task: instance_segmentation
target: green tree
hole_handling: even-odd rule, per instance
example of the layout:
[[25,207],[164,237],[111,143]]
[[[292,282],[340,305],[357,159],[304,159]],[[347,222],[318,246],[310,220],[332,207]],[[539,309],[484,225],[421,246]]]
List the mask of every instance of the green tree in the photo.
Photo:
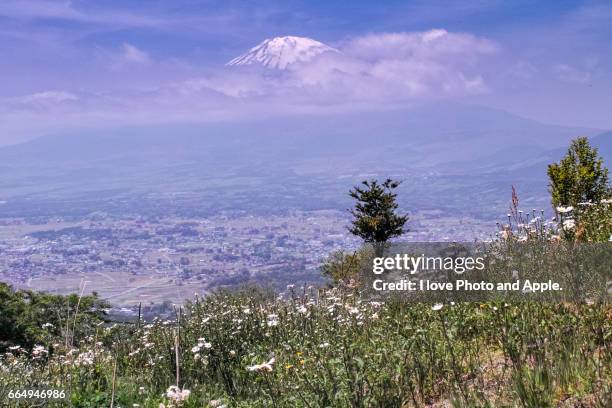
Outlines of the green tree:
[[597,149],[590,146],[587,138],[581,137],[573,140],[564,158],[558,163],[554,163],[548,166],[549,183],[553,207],[570,206],[577,207],[578,203],[585,202],[595,203],[605,198],[610,189],[608,185],[608,170],[603,164],[603,159],[599,157]]
[[396,211],[398,207],[396,200],[397,195],[393,192],[401,183],[387,178],[382,184],[375,180],[363,181],[361,186],[355,186],[348,194],[357,201],[350,211],[354,218],[352,224],[351,233],[362,238],[365,242],[373,245],[376,256],[382,256],[387,242],[390,238],[399,236],[404,233],[404,226],[408,219],[407,215],[398,215]]
[[96,294],[81,297],[75,294],[64,296],[26,290],[15,291],[5,283],[0,282],[0,354],[9,346],[18,345],[28,348],[47,342],[50,337],[66,339],[77,344],[80,339],[94,332],[96,325],[104,320],[105,316],[104,308],[109,307],[108,303],[98,298]]

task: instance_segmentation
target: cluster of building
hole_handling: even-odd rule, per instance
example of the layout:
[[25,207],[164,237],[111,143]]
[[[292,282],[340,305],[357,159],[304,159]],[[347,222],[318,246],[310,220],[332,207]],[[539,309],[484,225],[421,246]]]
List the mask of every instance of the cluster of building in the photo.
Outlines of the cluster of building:
[[[100,215],[74,220],[56,219],[42,220],[0,219],[0,280],[19,288],[29,288],[59,293],[75,292],[84,280],[88,281],[90,290],[100,291],[103,297],[119,302],[147,301],[152,304],[169,298],[180,299],[218,287],[253,281],[279,285],[320,279],[320,265],[336,250],[350,251],[359,248],[361,241],[349,233],[350,218],[348,212],[330,211],[295,212],[279,215],[229,214],[197,219],[177,218],[116,217]],[[476,237],[487,238],[480,232],[489,229],[489,224],[483,221],[445,217],[441,214],[424,212],[412,215],[404,239],[411,241],[471,241]]]
[[183,284],[192,280],[205,281],[214,278],[229,282],[234,278],[264,276],[268,272],[287,268],[287,273],[314,270],[333,251],[356,247],[359,241],[348,233],[348,219],[333,211],[319,211],[307,213],[299,212],[281,216],[227,215],[196,220],[182,219],[148,219],[138,218],[116,219],[86,219],[76,222],[52,221],[46,224],[31,225],[17,222],[0,228],[10,228],[14,233],[0,235],[0,280],[22,286],[31,286],[32,282],[56,275],[75,275],[90,274],[102,276],[122,272],[134,275],[150,274],[167,276]]

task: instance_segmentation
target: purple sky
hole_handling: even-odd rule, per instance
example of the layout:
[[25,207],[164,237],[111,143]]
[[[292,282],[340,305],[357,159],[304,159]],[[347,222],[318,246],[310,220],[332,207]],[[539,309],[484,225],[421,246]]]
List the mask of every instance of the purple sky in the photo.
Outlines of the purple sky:
[[[385,8],[368,1],[334,2],[315,1],[259,2],[175,0],[131,1],[2,0],[0,8],[0,146],[49,133],[112,126],[228,120],[301,112],[330,112],[357,109],[385,109],[435,99],[448,99],[499,108],[547,123],[612,129],[612,74],[612,3],[567,1],[534,2],[470,1],[455,2],[389,1]],[[223,65],[265,39],[285,35],[306,36],[340,50],[284,71],[231,68]]]

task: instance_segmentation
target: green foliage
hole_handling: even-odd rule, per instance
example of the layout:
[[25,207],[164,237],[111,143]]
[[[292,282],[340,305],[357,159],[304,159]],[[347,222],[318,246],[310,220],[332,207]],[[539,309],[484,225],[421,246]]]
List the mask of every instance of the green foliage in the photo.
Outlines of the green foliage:
[[578,222],[575,235],[578,240],[586,242],[606,242],[612,240],[612,198],[608,198],[595,203],[587,203],[579,204],[575,211]]
[[0,283],[0,352],[5,351],[8,347],[18,345],[25,348],[30,349],[36,344],[42,344],[52,337],[61,337],[70,342],[77,342],[85,336],[93,332],[95,325],[103,320],[103,309],[109,305],[95,296],[80,296],[76,295],[62,296],[30,291],[14,291],[6,283]]
[[[612,354],[609,343],[612,332],[610,304],[492,303],[459,303],[434,309],[426,303],[407,303],[397,299],[386,303],[374,302],[351,291],[291,287],[280,297],[254,288],[220,292],[188,304],[173,320],[156,320],[138,325],[100,326],[73,349],[60,347],[44,362],[13,351],[0,356],[0,400],[2,396],[2,384],[67,389],[74,407],[109,406],[112,398],[117,406],[166,407],[209,407],[222,405],[241,407],[391,407],[424,406],[503,406],[548,407],[570,400],[573,406],[608,406],[612,382]],[[180,371],[179,387],[191,393],[184,401],[173,400],[167,391],[176,383],[176,366]]]
[[371,260],[375,254],[369,249],[365,247],[353,252],[337,251],[332,253],[327,260],[321,267],[322,274],[330,278],[336,284],[347,284],[353,281],[357,283],[358,277],[366,270],[371,271]]
[[350,210],[354,218],[352,224],[351,233],[362,238],[367,243],[373,243],[377,256],[381,256],[386,242],[391,238],[399,236],[404,233],[404,226],[408,219],[407,215],[398,215],[396,211],[398,207],[396,200],[397,194],[393,192],[401,183],[387,178],[382,184],[375,180],[363,181],[361,186],[356,186],[348,193],[356,201],[354,209]]
[[602,158],[598,157],[598,150],[590,146],[587,138],[582,137],[572,141],[565,157],[558,163],[554,163],[548,166],[549,183],[553,207],[570,206],[576,207],[581,202],[598,202],[606,197],[610,190],[608,183],[608,169],[604,166]]

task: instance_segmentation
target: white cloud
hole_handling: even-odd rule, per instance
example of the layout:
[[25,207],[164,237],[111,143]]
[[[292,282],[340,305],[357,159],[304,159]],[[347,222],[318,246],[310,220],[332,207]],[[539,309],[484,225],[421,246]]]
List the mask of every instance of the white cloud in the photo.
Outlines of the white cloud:
[[307,91],[309,94],[323,92],[328,103],[332,101],[370,101],[395,103],[399,101],[423,97],[444,97],[485,92],[487,88],[483,75],[478,69],[479,60],[497,52],[499,48],[494,42],[468,34],[460,33],[450,33],[445,30],[437,29],[423,32],[371,34],[350,39],[339,46],[341,53],[327,53],[307,63],[301,65],[285,78],[285,86],[293,86],[303,93]]
[[368,64],[366,72],[390,88],[396,88],[398,94],[414,97],[423,96],[443,96],[482,92],[487,89],[482,76],[478,71],[477,63],[480,58],[496,53],[499,48],[494,42],[465,33],[451,33],[442,29],[435,29],[424,32],[371,34],[351,39],[341,48],[344,53],[364,61]]
[[140,65],[141,69],[149,69],[154,65],[154,61],[147,52],[130,43],[124,43],[116,49],[97,49],[97,57],[106,64],[111,71],[115,71],[130,70]]
[[430,31],[371,34],[354,38],[346,43],[342,48],[343,52],[366,60],[397,59],[422,60],[447,60],[451,58],[468,58],[495,53],[499,48],[495,43],[487,39],[480,38],[470,34],[460,33],[450,33],[442,29],[434,29]]
[[123,43],[122,50],[123,51],[122,56],[126,62],[141,63],[149,63],[150,59],[149,55],[145,52],[139,49],[135,46],[127,43]]

